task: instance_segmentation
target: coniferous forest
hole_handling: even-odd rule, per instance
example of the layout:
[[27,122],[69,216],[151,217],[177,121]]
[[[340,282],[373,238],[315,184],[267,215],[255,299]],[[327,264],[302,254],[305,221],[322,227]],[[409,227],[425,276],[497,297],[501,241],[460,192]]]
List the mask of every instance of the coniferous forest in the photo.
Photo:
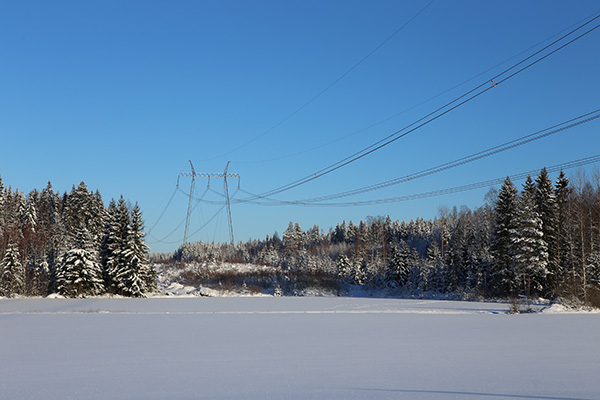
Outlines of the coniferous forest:
[[277,233],[263,240],[253,240],[235,245],[208,243],[187,243],[180,247],[173,257],[163,255],[162,263],[179,268],[191,263],[201,266],[182,275],[189,284],[222,284],[231,277],[210,275],[208,265],[225,262],[259,264],[274,267],[275,276],[244,276],[239,278],[263,291],[295,293],[308,286],[335,287],[338,291],[353,285],[375,290],[383,290],[390,296],[467,298],[532,298],[561,299],[570,303],[600,306],[600,179],[597,172],[590,181],[583,173],[577,173],[571,183],[562,171],[554,183],[544,168],[535,178],[529,177],[519,189],[508,177],[498,190],[490,190],[483,206],[474,210],[465,207],[441,208],[438,217],[432,220],[417,219],[399,222],[386,217],[371,217],[357,223],[343,221],[325,233],[317,225],[305,230],[297,223],[290,222],[281,237]]
[[0,286],[0,296],[24,295],[31,296],[44,296],[54,292],[69,297],[81,297],[106,294],[140,297],[156,288],[156,273],[148,262],[148,249],[144,241],[144,225],[141,211],[136,203],[132,208],[122,197],[117,201],[112,200],[106,209],[99,191],[91,192],[83,182],[69,192],[62,195],[54,192],[50,183],[42,191],[34,190],[27,195],[20,191],[5,187],[0,178]]
[[[222,285],[226,281],[253,285],[256,290],[278,294],[299,294],[308,287],[328,288],[339,294],[351,287],[382,291],[391,296],[466,298],[560,298],[572,303],[600,306],[600,175],[596,173],[591,180],[581,173],[570,181],[562,172],[553,183],[544,168],[535,178],[529,177],[519,189],[507,178],[498,190],[490,190],[483,206],[473,210],[466,207],[440,208],[438,216],[432,220],[417,219],[402,222],[386,217],[370,217],[357,223],[344,221],[325,232],[316,225],[306,230],[292,221],[282,234],[237,244],[185,243],[173,254],[155,254],[152,258],[164,268],[184,270],[190,263],[197,267],[180,275],[182,281],[196,285]],[[4,186],[0,181],[0,295],[44,296],[50,293],[79,297],[107,294],[140,297],[157,288],[157,272],[149,260],[148,248],[144,241],[144,222],[138,205],[130,206],[122,197],[105,207],[99,191],[91,192],[83,182],[64,195],[55,194],[50,183],[41,191],[33,190],[28,195]],[[225,276],[210,274],[208,266],[222,263],[268,266],[257,276],[247,271]]]

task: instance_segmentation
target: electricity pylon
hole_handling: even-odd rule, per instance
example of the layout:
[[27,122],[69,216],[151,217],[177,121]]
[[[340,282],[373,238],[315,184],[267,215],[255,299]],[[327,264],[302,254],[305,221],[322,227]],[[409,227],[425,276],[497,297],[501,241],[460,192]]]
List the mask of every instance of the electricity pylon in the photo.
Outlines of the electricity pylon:
[[227,178],[237,178],[239,187],[240,174],[236,174],[228,173],[228,169],[230,162],[228,162],[223,173],[197,173],[194,168],[191,160],[189,161],[191,168],[191,173],[185,172],[179,174],[178,179],[177,186],[179,186],[179,177],[191,177],[192,179],[189,196],[188,207],[184,235],[183,243],[186,243],[188,238],[189,226],[191,216],[193,199],[193,195],[196,177],[204,177],[208,178],[210,187],[210,177],[224,178],[224,190],[226,201],[227,214],[229,229],[229,233],[231,244],[234,244],[234,240],[230,202]]

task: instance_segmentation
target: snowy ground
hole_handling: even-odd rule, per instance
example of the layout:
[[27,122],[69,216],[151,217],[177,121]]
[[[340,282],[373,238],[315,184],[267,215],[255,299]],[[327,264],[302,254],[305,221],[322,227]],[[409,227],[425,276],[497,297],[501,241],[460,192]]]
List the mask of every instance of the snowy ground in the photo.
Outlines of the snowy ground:
[[450,399],[526,399],[567,400],[600,399],[600,345],[600,313],[568,313],[555,306],[534,314],[507,315],[508,305],[496,303],[321,297],[282,298],[264,297],[208,298],[187,298],[113,299],[0,299],[0,399]]

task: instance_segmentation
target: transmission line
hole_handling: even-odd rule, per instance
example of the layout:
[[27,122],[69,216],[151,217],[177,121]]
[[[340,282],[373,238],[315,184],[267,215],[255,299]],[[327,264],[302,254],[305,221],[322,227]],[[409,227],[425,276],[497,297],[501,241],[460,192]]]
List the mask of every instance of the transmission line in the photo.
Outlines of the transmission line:
[[315,101],[336,84],[343,79],[359,66],[394,37],[407,26],[430,6],[436,1],[432,0],[416,14],[372,50],[346,71],[326,87],[319,92],[306,102],[265,131],[246,142],[231,150],[209,159],[203,161],[209,161],[214,160],[237,151],[254,142],[277,128]]
[[328,195],[298,200],[302,203],[324,201],[338,198],[351,196],[388,187],[394,185],[410,181],[427,176],[476,161],[532,142],[567,130],[594,120],[600,118],[600,108],[591,112],[533,133],[491,148],[433,167],[411,174],[398,178],[356,189]]
[[[371,200],[350,202],[325,203],[293,201],[280,201],[263,197],[264,202],[253,200],[236,200],[237,203],[251,204],[265,206],[290,206],[323,207],[348,207],[372,205],[407,201],[439,196],[494,186],[503,182],[506,177],[502,177],[455,187],[426,192],[395,197]],[[600,162],[600,154],[548,167],[546,167],[547,172],[551,173],[587,165]],[[528,176],[539,172],[539,169],[520,173],[508,176],[511,180],[516,181],[524,179]],[[243,191],[249,194],[251,192]]]
[[[343,167],[364,157],[390,144],[430,123],[492,89],[531,67],[600,27],[600,25],[595,26],[546,54],[541,56],[507,76],[503,76],[555,45],[597,19],[600,18],[600,14],[577,27],[553,42],[517,63],[471,90],[449,102],[423,117],[373,144],[333,164],[305,177],[267,192],[262,193],[260,197],[266,197],[286,191],[309,182]],[[485,85],[489,85],[486,88],[482,89]]]
[[378,121],[350,133],[324,143],[309,148],[301,151],[264,160],[248,161],[235,161],[236,164],[253,164],[270,162],[288,158],[303,154],[325,147],[343,140],[362,132],[366,131],[393,119],[405,113],[413,110],[447,93],[452,91],[493,70],[524,54],[568,30],[597,14],[596,12],[560,31],[533,45],[528,48],[481,72],[451,87],[412,106]]

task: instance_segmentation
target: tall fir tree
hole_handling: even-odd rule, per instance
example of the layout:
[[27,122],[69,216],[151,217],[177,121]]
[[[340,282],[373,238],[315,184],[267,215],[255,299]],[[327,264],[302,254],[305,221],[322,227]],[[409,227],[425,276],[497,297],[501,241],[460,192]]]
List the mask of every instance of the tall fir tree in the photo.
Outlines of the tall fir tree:
[[118,263],[118,242],[117,238],[118,226],[118,210],[114,199],[112,199],[107,209],[104,230],[99,252],[100,260],[100,266],[107,291],[114,294],[117,290],[116,275],[116,266]]
[[409,265],[410,250],[407,245],[403,240],[399,246],[395,245],[391,245],[390,256],[384,274],[384,282],[387,287],[394,289],[402,288],[407,282],[409,271]]
[[24,292],[25,270],[20,261],[20,255],[16,244],[10,243],[7,248],[3,258],[0,264],[0,295],[5,296],[11,296],[23,294]]
[[571,271],[575,261],[572,256],[573,254],[572,247],[573,243],[569,239],[569,201],[572,191],[569,185],[569,180],[561,169],[555,184],[555,195],[557,203],[557,230],[556,234],[557,240],[557,255],[556,253],[558,267],[557,276],[557,281],[564,281],[567,276]]
[[536,178],[535,203],[535,208],[542,222],[542,227],[543,239],[547,245],[548,259],[547,269],[548,271],[546,293],[544,294],[553,297],[556,295],[556,288],[559,282],[560,268],[559,253],[560,255],[558,235],[558,208],[557,201],[552,182],[549,177],[545,167]]
[[516,246],[513,240],[518,228],[518,193],[516,188],[508,176],[504,182],[498,193],[498,198],[494,210],[496,216],[491,248],[493,259],[492,285],[491,292],[496,295],[502,296],[515,295],[516,289],[516,279],[514,259]]
[[548,254],[547,245],[544,239],[542,221],[536,209],[535,200],[536,188],[530,176],[528,176],[523,189],[519,204],[518,223],[516,233],[513,237],[515,252],[514,260],[516,265],[517,279],[522,288],[523,293],[528,295],[542,295],[547,292],[548,260]]
[[146,293],[155,289],[156,275],[153,268],[148,263],[148,248],[144,241],[144,226],[141,211],[136,203],[131,212],[131,219],[125,244],[120,252],[120,256],[122,263],[122,267],[117,275],[118,288],[121,294],[132,297],[143,297]]

